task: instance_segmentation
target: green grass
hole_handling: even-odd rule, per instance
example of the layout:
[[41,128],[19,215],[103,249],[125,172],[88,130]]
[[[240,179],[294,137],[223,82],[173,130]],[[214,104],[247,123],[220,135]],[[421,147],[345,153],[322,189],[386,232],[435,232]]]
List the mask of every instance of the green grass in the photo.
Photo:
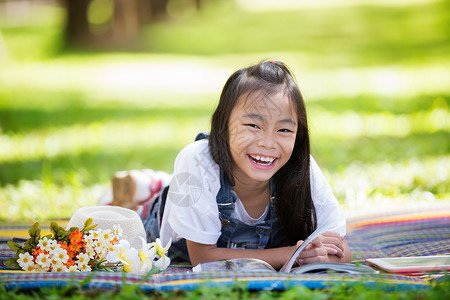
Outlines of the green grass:
[[190,291],[173,291],[146,293],[139,289],[139,285],[126,285],[115,290],[84,289],[82,285],[70,285],[60,288],[44,288],[37,290],[26,290],[10,292],[5,291],[0,284],[0,299],[9,299],[13,300],[26,299],[61,299],[59,298],[71,299],[182,299],[271,299],[275,298],[288,300],[293,299],[319,299],[323,300],[330,299],[336,300],[345,299],[419,299],[439,300],[446,299],[450,296],[450,281],[448,276],[438,283],[430,284],[430,288],[424,289],[396,289],[391,286],[380,283],[376,283],[372,285],[366,285],[362,283],[358,283],[353,285],[343,284],[337,284],[326,289],[319,290],[312,290],[302,286],[296,286],[284,291],[264,291],[262,292],[250,291],[245,288],[245,283],[240,283],[236,284],[232,287],[213,287],[205,285],[197,289]]

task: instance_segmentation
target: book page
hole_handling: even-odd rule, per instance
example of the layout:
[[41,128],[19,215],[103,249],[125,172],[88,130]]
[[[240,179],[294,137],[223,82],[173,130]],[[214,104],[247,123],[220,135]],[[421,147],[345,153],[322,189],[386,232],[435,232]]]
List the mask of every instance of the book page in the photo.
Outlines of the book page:
[[336,226],[336,222],[329,219],[325,222],[314,231],[296,250],[288,261],[280,270],[280,272],[289,273],[290,273],[296,259],[303,249],[309,244],[316,238],[324,232],[329,230]]

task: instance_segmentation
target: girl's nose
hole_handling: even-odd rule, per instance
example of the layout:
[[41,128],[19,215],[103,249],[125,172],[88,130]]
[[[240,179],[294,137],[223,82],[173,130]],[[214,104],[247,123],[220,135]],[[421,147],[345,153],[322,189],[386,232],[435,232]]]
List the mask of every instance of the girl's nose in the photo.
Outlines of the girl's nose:
[[261,133],[261,134],[258,140],[258,146],[268,149],[270,149],[274,147],[275,143],[275,138],[272,133],[271,133],[265,132],[267,133]]

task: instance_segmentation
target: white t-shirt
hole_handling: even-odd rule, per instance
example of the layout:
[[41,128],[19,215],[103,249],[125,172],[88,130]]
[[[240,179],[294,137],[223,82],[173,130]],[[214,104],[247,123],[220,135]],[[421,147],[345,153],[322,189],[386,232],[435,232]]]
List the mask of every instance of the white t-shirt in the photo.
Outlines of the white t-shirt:
[[[173,177],[170,184],[163,216],[160,234],[162,244],[166,244],[171,237],[173,242],[183,238],[202,244],[216,244],[221,234],[221,224],[216,197],[220,188],[220,168],[213,160],[209,152],[208,140],[204,139],[187,145],[178,155],[175,161]],[[346,223],[344,215],[330,186],[315,160],[311,156],[310,171],[311,192],[317,218],[317,227],[329,219],[337,225],[332,230],[344,236],[346,233]],[[250,225],[261,223],[267,214],[268,207],[260,218],[254,219],[247,214],[243,205],[237,200],[232,217]]]

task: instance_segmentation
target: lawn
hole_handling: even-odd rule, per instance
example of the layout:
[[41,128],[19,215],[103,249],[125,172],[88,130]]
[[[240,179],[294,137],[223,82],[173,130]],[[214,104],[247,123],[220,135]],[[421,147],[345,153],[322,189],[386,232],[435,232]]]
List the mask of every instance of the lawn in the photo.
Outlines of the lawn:
[[333,187],[337,197],[347,212],[368,208],[428,206],[450,204],[450,13],[448,1],[417,1],[392,4],[385,1],[365,1],[360,4],[350,1],[340,1],[332,7],[302,7],[292,10],[252,10],[222,1],[207,4],[201,11],[187,15],[174,15],[171,21],[150,25],[142,31],[139,52],[61,51],[61,40],[64,12],[58,7],[43,6],[36,10],[32,18],[22,22],[0,17],[0,31],[8,52],[0,62],[0,221],[67,219],[79,206],[94,205],[109,186],[114,172],[121,170],[149,168],[171,172],[176,154],[201,131],[208,131],[210,118],[227,77],[237,69],[267,58],[285,61],[295,74],[306,101],[313,154]]

